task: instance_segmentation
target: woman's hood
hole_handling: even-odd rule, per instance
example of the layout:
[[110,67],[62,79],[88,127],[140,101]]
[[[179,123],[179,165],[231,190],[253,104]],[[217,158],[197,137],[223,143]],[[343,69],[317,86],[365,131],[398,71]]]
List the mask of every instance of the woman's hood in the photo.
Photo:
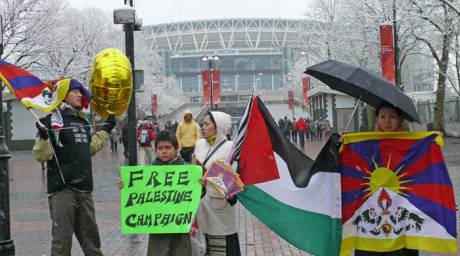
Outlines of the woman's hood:
[[231,117],[229,114],[219,111],[212,111],[210,112],[216,124],[217,137],[218,139],[222,138],[226,138],[226,135],[229,134],[231,127]]

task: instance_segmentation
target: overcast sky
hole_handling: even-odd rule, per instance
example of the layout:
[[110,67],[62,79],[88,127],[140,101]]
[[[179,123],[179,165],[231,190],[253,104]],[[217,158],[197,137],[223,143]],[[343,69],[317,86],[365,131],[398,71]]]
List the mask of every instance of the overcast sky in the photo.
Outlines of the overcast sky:
[[[137,15],[143,18],[143,24],[147,25],[180,21],[202,19],[225,18],[248,17],[257,18],[261,17],[284,18],[302,18],[308,9],[308,0],[134,0]],[[102,9],[111,13],[113,9],[122,7],[124,0],[67,0],[71,6],[78,8],[92,7]]]

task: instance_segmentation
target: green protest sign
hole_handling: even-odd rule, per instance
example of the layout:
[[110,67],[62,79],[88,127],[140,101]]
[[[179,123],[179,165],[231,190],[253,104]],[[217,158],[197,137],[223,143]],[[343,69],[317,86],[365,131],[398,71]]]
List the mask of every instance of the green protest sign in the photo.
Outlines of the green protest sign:
[[185,233],[189,232],[200,200],[202,187],[198,180],[202,177],[202,167],[194,165],[161,165],[159,166],[125,166],[121,167],[121,179],[124,185],[121,191],[121,228],[123,234],[160,233]]

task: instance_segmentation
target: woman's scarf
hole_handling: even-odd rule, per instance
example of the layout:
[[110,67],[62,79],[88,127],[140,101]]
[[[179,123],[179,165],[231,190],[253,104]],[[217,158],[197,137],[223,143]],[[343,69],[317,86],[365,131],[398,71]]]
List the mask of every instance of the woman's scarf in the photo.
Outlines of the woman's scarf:
[[209,144],[212,145],[213,145],[217,138],[217,134],[213,135],[206,139]]

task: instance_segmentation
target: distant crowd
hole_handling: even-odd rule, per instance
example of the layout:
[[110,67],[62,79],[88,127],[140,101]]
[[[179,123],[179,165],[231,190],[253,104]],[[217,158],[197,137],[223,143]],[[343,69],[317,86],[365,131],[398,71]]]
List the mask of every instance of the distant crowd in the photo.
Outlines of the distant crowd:
[[286,115],[285,117],[278,120],[278,125],[280,129],[286,138],[287,139],[296,144],[300,144],[301,148],[305,146],[305,141],[310,140],[321,140],[330,136],[332,132],[332,127],[329,120],[322,120],[321,118],[317,120],[306,118],[298,118],[288,119]]

